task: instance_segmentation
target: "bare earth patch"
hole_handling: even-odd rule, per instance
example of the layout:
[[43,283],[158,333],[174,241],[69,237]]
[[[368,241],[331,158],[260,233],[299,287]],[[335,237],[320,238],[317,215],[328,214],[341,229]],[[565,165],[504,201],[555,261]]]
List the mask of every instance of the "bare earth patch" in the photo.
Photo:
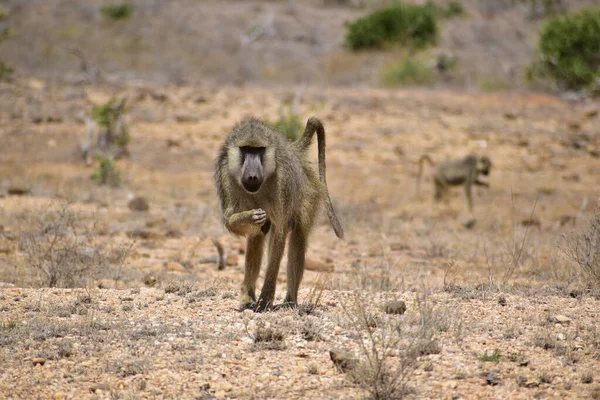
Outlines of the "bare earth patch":
[[[298,87],[255,88],[165,87],[136,84],[117,86],[54,86],[35,80],[0,84],[0,118],[0,398],[362,398],[377,389],[412,398],[580,398],[600,396],[600,332],[597,322],[600,300],[562,250],[567,237],[583,228],[598,199],[600,125],[594,104],[568,103],[546,95],[492,94],[479,95],[437,90],[307,89],[299,107],[301,121],[314,114],[323,121],[327,134],[327,174],[331,196],[348,239],[337,240],[325,218],[316,228],[307,253],[314,268],[306,272],[298,310],[283,309],[262,314],[238,310],[238,290],[243,275],[244,241],[229,235],[222,226],[212,178],[212,163],[223,137],[235,122],[250,114],[276,120],[282,104],[294,97]],[[131,135],[130,156],[115,161],[122,178],[119,187],[98,186],[90,177],[98,165],[86,166],[78,148],[86,130],[82,117],[113,96],[129,98],[125,119]],[[489,188],[474,191],[475,212],[468,214],[463,190],[455,189],[446,203],[434,203],[431,177],[425,177],[419,196],[415,192],[418,156],[427,152],[437,161],[463,156],[470,151],[489,155],[493,161]],[[49,237],[61,238],[70,256],[55,265],[25,244],[36,242],[40,250]],[[83,266],[55,285],[66,288],[47,288],[47,266]],[[343,372],[331,361],[331,350],[347,353],[354,368]],[[384,355],[380,376],[365,366],[375,350]],[[74,224],[58,224],[57,213],[67,200]],[[215,238],[223,247],[228,263],[222,271],[217,268]],[[406,312],[387,315],[386,303],[404,300]],[[281,268],[276,304],[283,300],[286,276]],[[131,199],[144,198],[144,208],[131,206]],[[389,378],[402,377],[398,389]]]

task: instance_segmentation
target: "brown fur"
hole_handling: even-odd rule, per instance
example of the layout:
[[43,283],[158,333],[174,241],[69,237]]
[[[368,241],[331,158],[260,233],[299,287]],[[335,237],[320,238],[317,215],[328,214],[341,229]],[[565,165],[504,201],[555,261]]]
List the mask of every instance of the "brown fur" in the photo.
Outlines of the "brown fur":
[[[338,237],[343,238],[343,231],[333,209],[326,184],[325,145],[325,132],[322,124],[317,118],[313,117],[308,120],[303,136],[294,142],[290,142],[283,134],[264,122],[254,118],[243,121],[234,127],[221,147],[215,165],[215,178],[218,194],[222,207],[224,224],[231,233],[247,237],[245,275],[242,287],[242,307],[263,310],[271,306],[274,299],[277,277],[288,233],[290,237],[288,252],[286,303],[296,304],[299,286],[303,276],[308,237],[313,227],[321,207],[325,203],[330,221]],[[261,264],[265,240],[268,234],[269,256],[265,279],[258,302],[255,296],[255,287]],[[251,192],[243,185],[246,168],[254,168],[262,180],[259,190]],[[318,138],[319,176],[314,170],[306,154],[316,131]],[[259,166],[257,161],[249,167],[246,163],[247,153],[256,149],[262,150]]]
[[419,169],[417,181],[417,194],[419,191],[421,178],[423,171],[423,163],[427,162],[434,168],[433,175],[435,190],[434,198],[439,201],[447,192],[450,186],[464,185],[468,204],[469,210],[473,209],[471,186],[474,185],[489,187],[488,183],[479,180],[479,174],[488,176],[492,165],[490,159],[486,156],[480,156],[471,154],[461,159],[448,161],[436,165],[428,154],[423,154],[419,160]]

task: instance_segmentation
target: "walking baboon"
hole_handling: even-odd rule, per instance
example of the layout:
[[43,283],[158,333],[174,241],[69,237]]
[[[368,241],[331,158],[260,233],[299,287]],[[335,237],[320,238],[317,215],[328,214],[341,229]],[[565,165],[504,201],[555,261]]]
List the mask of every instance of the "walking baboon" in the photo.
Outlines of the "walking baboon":
[[479,180],[479,174],[488,175],[492,165],[490,159],[486,156],[480,156],[472,154],[468,155],[462,159],[446,161],[436,165],[428,154],[423,154],[419,160],[419,169],[417,181],[417,192],[419,192],[421,178],[423,170],[423,163],[427,162],[434,168],[432,173],[434,182],[435,190],[434,198],[439,201],[447,191],[450,186],[464,185],[469,208],[472,212],[473,206],[471,188],[473,184],[486,187],[490,187],[488,183]]
[[[233,234],[247,237],[247,248],[245,258],[245,273],[241,293],[242,307],[262,311],[272,306],[276,288],[276,282],[287,236],[291,231],[288,251],[286,304],[296,305],[298,291],[304,270],[308,237],[324,201],[330,222],[337,236],[343,239],[343,231],[332,206],[326,182],[325,143],[325,132],[322,124],[317,118],[313,117],[308,120],[302,137],[292,143],[279,131],[259,119],[250,118],[234,126],[221,147],[215,165],[215,177],[217,192],[221,203],[224,225]],[[265,239],[268,233],[268,263],[264,282],[258,301],[255,296],[255,288],[261,264]],[[316,131],[318,140],[318,158],[319,176],[314,170],[306,154]]]

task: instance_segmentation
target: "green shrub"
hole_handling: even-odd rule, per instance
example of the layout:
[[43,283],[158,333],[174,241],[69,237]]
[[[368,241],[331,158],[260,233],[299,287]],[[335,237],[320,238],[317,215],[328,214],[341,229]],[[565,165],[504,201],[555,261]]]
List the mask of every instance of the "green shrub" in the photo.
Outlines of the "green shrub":
[[110,186],[117,187],[121,181],[119,172],[115,165],[114,159],[109,157],[102,157],[98,156],[97,159],[99,163],[97,168],[91,176],[91,179],[101,185],[105,185],[106,184]]
[[101,7],[100,11],[102,15],[106,18],[114,20],[125,19],[130,17],[133,13],[135,9],[134,5],[128,2],[124,2],[120,4],[107,4]]
[[300,137],[303,131],[303,126],[298,115],[291,112],[287,114],[282,114],[279,119],[274,123],[275,127],[281,131],[286,135],[289,140],[294,141]]
[[413,58],[407,57],[402,61],[387,68],[384,72],[383,80],[386,85],[392,86],[399,85],[422,84],[430,83],[434,77],[434,73],[433,69],[422,62]]
[[12,68],[5,63],[1,61],[0,62],[0,80],[6,79],[7,78],[12,74],[13,70]]
[[451,1],[445,8],[441,10],[444,17],[449,18],[457,16],[461,16],[465,14],[465,12],[464,8],[461,3]]
[[395,42],[416,47],[423,47],[435,43],[437,36],[437,21],[435,8],[430,6],[422,6],[402,4],[398,4],[374,12],[358,19],[346,25],[347,30],[345,38],[345,46],[352,50],[357,50],[369,48],[381,48],[385,43]]
[[102,128],[107,132],[109,132],[109,137],[111,137],[114,144],[121,148],[125,148],[131,141],[131,137],[127,128],[123,121],[122,117],[125,111],[125,98],[119,102],[115,99],[110,99],[107,103],[100,105],[94,105],[92,108],[92,119]]
[[597,80],[600,79],[600,9],[592,10],[557,16],[547,21],[540,30],[538,44],[540,57],[525,71],[529,78],[548,78],[555,82],[560,88],[571,89],[580,89],[598,86]]

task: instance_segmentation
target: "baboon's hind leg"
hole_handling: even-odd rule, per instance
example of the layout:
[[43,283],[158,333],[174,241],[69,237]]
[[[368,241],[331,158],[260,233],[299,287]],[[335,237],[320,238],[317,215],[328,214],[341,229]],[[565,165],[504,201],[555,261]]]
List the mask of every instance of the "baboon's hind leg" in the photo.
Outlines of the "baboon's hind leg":
[[284,302],[293,305],[297,304],[297,299],[299,287],[302,280],[305,267],[305,257],[307,245],[307,239],[305,233],[301,232],[300,229],[295,229],[291,232],[288,248],[287,279],[287,294]]

